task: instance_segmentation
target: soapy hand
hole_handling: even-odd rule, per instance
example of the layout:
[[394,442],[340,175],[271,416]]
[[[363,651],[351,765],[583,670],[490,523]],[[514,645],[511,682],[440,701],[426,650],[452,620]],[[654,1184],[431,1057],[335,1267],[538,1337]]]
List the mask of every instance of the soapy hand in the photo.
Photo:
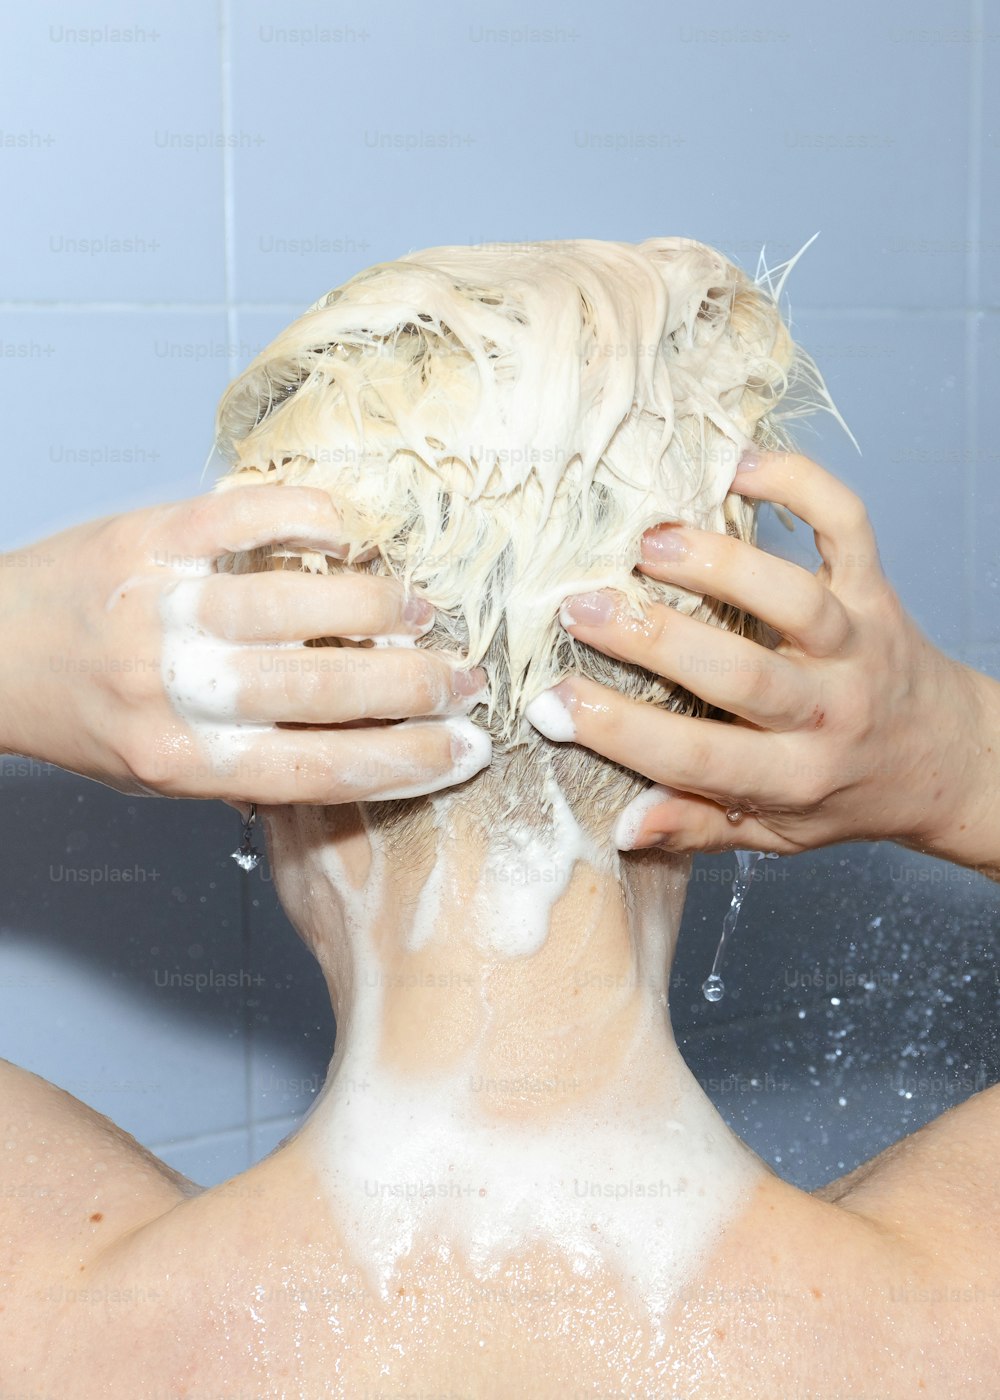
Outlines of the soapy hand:
[[621,849],[657,846],[674,851],[749,849],[788,854],[842,840],[890,839],[980,868],[997,879],[1000,868],[1000,686],[939,652],[911,621],[881,570],[875,537],[860,498],[815,463],[797,454],[759,453],[742,461],[732,489],[748,497],[780,503],[813,527],[822,563],[815,574],[726,535],[672,525],[658,526],[644,536],[642,573],[743,608],[769,625],[781,639],[773,649],[657,605],[641,621],[630,617],[610,590],[567,600],[560,617],[573,636],[611,656],[633,662],[677,683],[735,718],[735,723],[682,716],[634,701],[585,678],[569,678],[549,692],[535,715],[552,729],[551,738],[571,738],[658,783],[623,812],[617,835]]
[[[486,673],[462,670],[457,659],[413,644],[431,626],[432,607],[391,580],[358,573],[321,576],[290,570],[237,575],[216,572],[215,561],[226,554],[276,542],[344,557],[337,514],[326,492],[300,486],[251,486],[92,521],[0,558],[0,596],[6,643],[0,656],[0,751],[23,754],[93,778],[123,792],[266,803],[332,803],[434,791],[463,780],[489,763],[490,739],[465,716],[482,695]],[[374,638],[375,646],[305,647],[306,638]]]

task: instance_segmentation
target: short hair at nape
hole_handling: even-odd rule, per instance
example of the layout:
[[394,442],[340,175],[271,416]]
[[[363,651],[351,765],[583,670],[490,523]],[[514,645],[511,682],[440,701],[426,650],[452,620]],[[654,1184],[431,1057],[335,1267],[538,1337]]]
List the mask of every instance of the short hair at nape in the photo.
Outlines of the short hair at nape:
[[[712,247],[676,236],[631,243],[581,240],[434,248],[370,267],[320,299],[274,340],[226,390],[217,417],[217,446],[233,467],[220,486],[282,482],[325,488],[331,495],[350,545],[346,562],[303,550],[232,558],[229,568],[365,569],[418,587],[438,610],[434,627],[418,644],[443,647],[487,668],[490,701],[473,714],[494,738],[494,762],[466,784],[464,809],[491,824],[510,815],[534,826],[546,821],[542,776],[547,758],[577,819],[593,834],[606,837],[614,816],[645,781],[576,745],[552,745],[522,718],[527,701],[568,674],[584,674],[642,700],[691,713],[707,713],[703,704],[677,685],[574,641],[557,622],[559,603],[570,593],[605,587],[618,589],[635,615],[659,601],[730,630],[761,636],[760,625],[737,610],[635,573],[643,530],[666,519],[753,539],[755,508],[729,491],[737,460],[745,447],[792,448],[787,422],[821,407],[840,419],[813,361],[790,338],[771,271],[752,278]],[[366,820],[406,840],[431,829],[427,798],[369,804]]]

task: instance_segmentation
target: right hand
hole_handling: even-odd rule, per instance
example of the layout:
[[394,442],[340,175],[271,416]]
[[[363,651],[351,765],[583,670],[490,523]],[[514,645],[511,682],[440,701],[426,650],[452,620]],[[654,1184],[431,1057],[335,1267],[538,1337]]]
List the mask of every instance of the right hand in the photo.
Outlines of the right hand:
[[0,750],[47,761],[127,793],[251,802],[328,804],[431,792],[463,780],[490,761],[489,737],[464,716],[483,698],[484,671],[462,671],[459,658],[410,645],[336,648],[294,645],[315,637],[419,637],[429,628],[434,610],[393,580],[355,572],[324,576],[289,570],[237,575],[212,571],[219,556],[279,541],[342,555],[340,520],[325,491],[278,485],[244,487],[91,521],[0,558],[0,603],[6,636],[0,656]]

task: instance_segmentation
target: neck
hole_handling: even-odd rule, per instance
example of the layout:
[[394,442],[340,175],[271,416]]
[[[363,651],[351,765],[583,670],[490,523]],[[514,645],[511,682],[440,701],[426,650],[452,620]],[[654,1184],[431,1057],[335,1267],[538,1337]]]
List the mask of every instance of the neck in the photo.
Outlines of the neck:
[[539,1240],[578,1270],[604,1269],[636,1286],[654,1312],[668,1307],[687,1272],[743,1200],[761,1168],[727,1128],[685,1065],[674,1043],[667,1013],[667,979],[683,903],[688,863],[653,851],[620,857],[594,848],[556,801],[554,827],[546,839],[501,826],[486,838],[464,827],[460,806],[438,798],[438,840],[422,862],[408,861],[392,835],[370,835],[357,808],[284,808],[264,815],[281,900],[324,966],[338,1024],[336,1052],[326,1084],[293,1149],[307,1155],[329,1195],[341,1235],[385,1299],[419,1248],[455,1250],[481,1278]]
[[508,828],[492,832],[489,841],[461,823],[461,813],[449,798],[438,798],[434,848],[417,862],[392,855],[392,836],[370,836],[358,808],[287,809],[267,822],[282,898],[324,967],[339,1029],[332,1074],[365,1058],[405,1079],[447,1081],[455,1093],[471,1093],[484,1115],[541,1119],[625,1084],[630,1065],[641,1062],[647,1070],[631,1088],[642,1095],[650,1078],[686,1074],[672,1037],[667,1011],[669,969],[682,909],[689,861],[652,851],[620,858],[583,837],[564,804],[555,801],[553,828],[544,836]]

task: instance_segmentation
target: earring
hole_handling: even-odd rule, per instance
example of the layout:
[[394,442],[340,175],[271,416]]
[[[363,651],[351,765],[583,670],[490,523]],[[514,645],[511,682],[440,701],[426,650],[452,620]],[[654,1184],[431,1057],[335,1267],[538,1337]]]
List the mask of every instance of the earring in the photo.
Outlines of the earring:
[[232,857],[245,873],[255,869],[261,859],[260,854],[251,842],[251,835],[256,819],[256,804],[250,803],[249,814],[243,825],[239,849],[231,853]]

